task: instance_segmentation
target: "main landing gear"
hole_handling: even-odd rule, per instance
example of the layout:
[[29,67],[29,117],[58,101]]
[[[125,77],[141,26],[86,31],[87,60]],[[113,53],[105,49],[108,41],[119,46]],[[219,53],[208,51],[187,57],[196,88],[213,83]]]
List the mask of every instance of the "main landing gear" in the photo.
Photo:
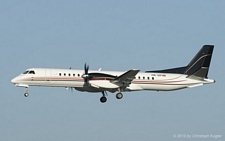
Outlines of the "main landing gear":
[[119,92],[119,93],[116,94],[116,98],[118,99],[122,99],[123,95],[123,94]]
[[100,100],[103,104],[104,103],[108,100],[107,99],[105,95],[108,94],[104,91],[102,91],[103,96],[100,98]]
[[[102,91],[103,96],[100,98],[100,101],[101,103],[105,103],[107,100],[106,95],[107,95],[106,91]],[[122,99],[123,98],[123,94],[120,92],[116,94],[116,98],[118,99]]]
[[117,95],[116,93],[116,98],[118,99],[122,99],[123,98],[123,94],[121,93],[121,89],[123,88],[119,88],[118,91]]
[[26,91],[24,95],[26,97],[28,97],[29,96],[28,91],[28,87],[26,87]]

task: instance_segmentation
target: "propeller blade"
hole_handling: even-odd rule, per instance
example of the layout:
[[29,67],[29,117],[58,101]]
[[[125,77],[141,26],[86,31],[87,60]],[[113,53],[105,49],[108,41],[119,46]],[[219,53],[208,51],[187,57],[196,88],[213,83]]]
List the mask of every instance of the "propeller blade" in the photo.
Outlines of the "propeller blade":
[[88,74],[89,66],[87,65],[86,64],[85,62],[84,69],[86,76]]
[[88,64],[87,67],[87,73],[88,75],[89,66]]
[[84,74],[86,74],[86,64],[85,62],[84,69]]

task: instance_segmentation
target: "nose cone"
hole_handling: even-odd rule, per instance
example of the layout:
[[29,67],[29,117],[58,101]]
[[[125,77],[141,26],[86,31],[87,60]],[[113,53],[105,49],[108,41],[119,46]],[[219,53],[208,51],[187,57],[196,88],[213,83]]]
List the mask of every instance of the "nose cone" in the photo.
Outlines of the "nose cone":
[[14,84],[18,83],[17,82],[17,79],[15,78],[14,78],[10,81]]

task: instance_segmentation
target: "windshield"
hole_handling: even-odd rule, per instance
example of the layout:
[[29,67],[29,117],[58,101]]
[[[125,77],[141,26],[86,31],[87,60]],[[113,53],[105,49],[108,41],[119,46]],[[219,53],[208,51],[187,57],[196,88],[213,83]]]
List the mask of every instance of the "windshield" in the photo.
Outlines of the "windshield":
[[30,73],[28,74],[34,74],[36,73],[32,70],[28,72]]
[[28,74],[29,71],[26,71],[21,74]]
[[35,71],[31,70],[28,70],[22,73],[23,74],[35,74]]

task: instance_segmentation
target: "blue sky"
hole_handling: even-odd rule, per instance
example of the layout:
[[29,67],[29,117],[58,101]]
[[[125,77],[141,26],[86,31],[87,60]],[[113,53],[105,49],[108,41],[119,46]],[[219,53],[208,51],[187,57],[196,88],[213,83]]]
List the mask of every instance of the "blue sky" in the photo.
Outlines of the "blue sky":
[[[0,45],[1,49],[0,56],[1,77],[0,102],[0,141],[20,141],[77,140],[84,141],[88,140],[97,141],[101,140],[118,141],[155,140],[159,141],[172,140],[187,140],[174,138],[173,134],[222,135],[218,140],[224,140],[225,133],[224,92],[224,58],[225,50],[224,46],[225,2],[220,0],[216,1],[207,0],[191,1],[141,1],[127,0],[101,1],[62,1],[58,0],[36,1],[20,0],[22,1],[1,0],[0,5]],[[82,69],[85,62],[89,64],[91,69],[96,69],[126,71],[130,69],[150,70],[161,69],[183,66],[189,62],[201,47],[206,44],[215,45],[209,76],[216,80],[215,84],[171,92],[157,92],[147,91],[124,93],[123,100],[117,100],[114,94],[109,93],[107,104],[101,104],[99,99],[102,95],[75,91],[71,92],[63,88],[29,87],[30,96],[26,99],[23,95],[26,89],[15,87],[10,83],[11,79],[28,68],[37,67]],[[204,140],[216,140],[211,137]],[[200,140],[195,137],[190,140]]]

